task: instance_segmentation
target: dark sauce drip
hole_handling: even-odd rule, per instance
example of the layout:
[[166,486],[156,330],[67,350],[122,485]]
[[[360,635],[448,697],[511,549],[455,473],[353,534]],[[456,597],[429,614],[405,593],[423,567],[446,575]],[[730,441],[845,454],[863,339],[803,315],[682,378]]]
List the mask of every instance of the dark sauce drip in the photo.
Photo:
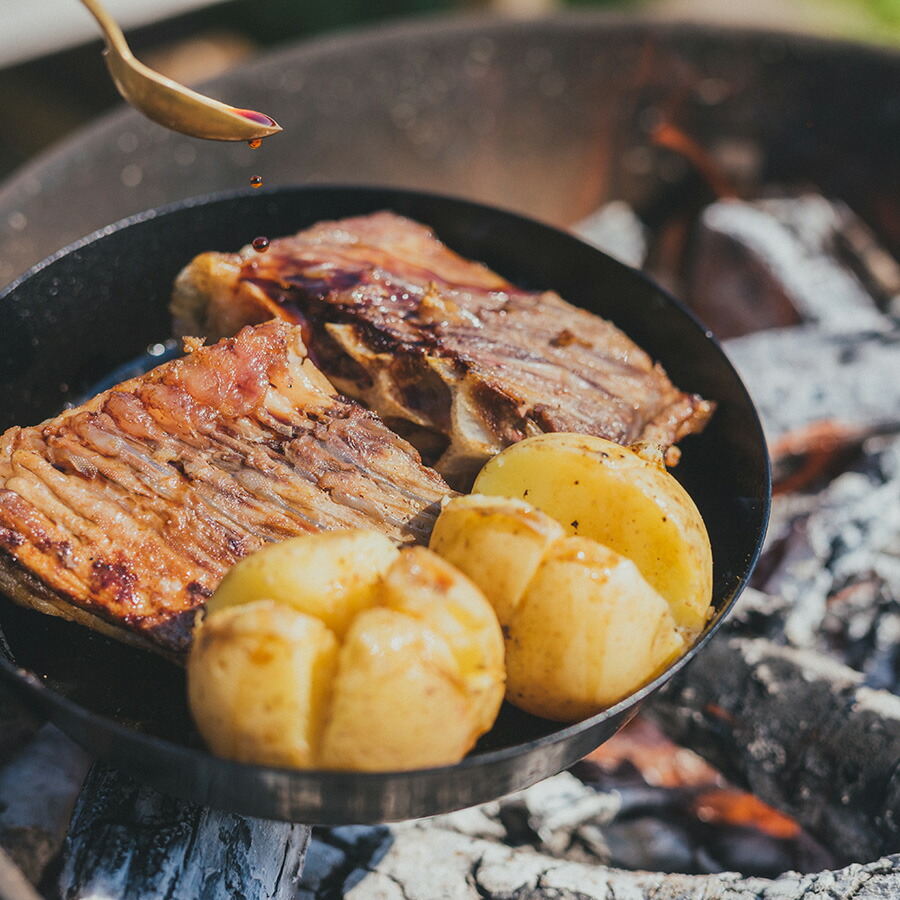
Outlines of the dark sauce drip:
[[253,249],[259,252],[263,252],[267,250],[270,244],[270,242],[268,238],[264,236],[257,236],[252,242]]
[[262,186],[263,182],[263,177],[259,175],[255,175],[250,178],[250,186],[253,188],[258,188]]
[[277,127],[277,124],[274,119],[266,115],[253,110],[243,109],[234,109],[234,112],[243,117],[249,120],[265,126],[273,127]]

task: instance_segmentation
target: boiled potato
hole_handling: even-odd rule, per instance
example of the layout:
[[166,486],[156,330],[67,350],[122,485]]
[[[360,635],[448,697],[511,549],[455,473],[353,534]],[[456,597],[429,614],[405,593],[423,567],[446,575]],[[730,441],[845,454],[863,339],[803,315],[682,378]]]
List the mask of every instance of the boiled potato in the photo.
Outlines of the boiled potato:
[[421,621],[393,610],[375,607],[357,616],[342,647],[330,713],[322,744],[321,763],[325,768],[378,771],[428,767],[457,762],[470,749],[478,735],[466,686],[448,643]]
[[295,539],[265,549],[244,561],[222,583],[223,597],[212,596],[206,616],[198,625],[188,661],[189,702],[199,729],[214,752],[247,762],[332,769],[396,770],[456,763],[493,724],[504,693],[503,637],[492,608],[478,588],[449,564],[424,548],[387,551],[380,535],[354,529]]
[[510,619],[548,547],[565,533],[561,525],[554,519],[521,500],[477,495],[455,497],[445,504],[435,524],[429,546],[470,578],[486,593],[502,625]]
[[512,703],[529,712],[554,720],[571,721],[588,717],[616,703],[658,674],[681,650],[685,643],[668,604],[646,581],[632,562],[606,547],[585,538],[571,537],[558,540],[546,553],[505,630],[507,635],[507,697]]
[[597,437],[572,434],[551,433],[529,438],[507,448],[488,462],[474,481],[473,493],[523,499],[556,519],[570,534],[591,538],[633,561],[648,583],[669,602],[677,624],[693,634],[700,631],[708,619],[712,587],[712,553],[704,522],[689,495],[658,459]]
[[481,590],[453,566],[436,554],[423,548],[410,548],[402,553],[399,560],[386,572],[380,586],[380,601],[385,607],[418,619],[446,641],[455,660],[458,678],[462,680],[473,714],[478,737],[493,725],[503,698],[505,673],[503,638],[497,616]]
[[319,620],[270,599],[224,609],[198,629],[188,662],[188,699],[198,728],[215,754],[243,761],[282,766],[308,767],[314,764],[338,657],[338,642],[325,625]]
[[207,603],[207,615],[229,606],[267,598],[289,605],[320,620],[339,638],[345,634],[354,616],[374,603],[374,592],[378,579],[400,555],[397,547],[383,534],[363,529],[348,529],[302,536],[270,544],[240,561],[231,568]]

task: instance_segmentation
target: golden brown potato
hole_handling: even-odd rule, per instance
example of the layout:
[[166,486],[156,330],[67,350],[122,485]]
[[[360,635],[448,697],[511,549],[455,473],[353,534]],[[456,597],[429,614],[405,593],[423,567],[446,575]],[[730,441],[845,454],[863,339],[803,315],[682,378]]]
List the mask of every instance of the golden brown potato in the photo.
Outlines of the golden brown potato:
[[429,546],[475,582],[490,600],[502,625],[508,622],[549,546],[566,533],[556,520],[522,500],[473,494],[454,498],[445,504],[435,524]]
[[528,438],[505,449],[486,464],[474,482],[473,493],[524,499],[557,520],[569,534],[591,538],[633,561],[647,581],[670,603],[676,622],[690,633],[697,634],[706,623],[710,608],[712,587],[712,554],[707,532],[697,507],[682,486],[665,468],[660,454],[639,453],[601,438],[582,435],[553,433]]
[[558,540],[548,550],[505,629],[507,636],[507,699],[525,710],[554,720],[571,721],[588,717],[616,703],[658,674],[685,645],[667,602],[646,582],[632,562],[596,542],[578,536]]
[[224,598],[212,597],[209,612],[198,628],[188,661],[189,702],[199,729],[214,752],[248,762],[334,769],[396,770],[456,763],[494,722],[504,691],[503,638],[493,610],[478,588],[446,562],[424,548],[388,551],[366,531],[335,532],[292,540],[286,549],[266,548],[227,584]]

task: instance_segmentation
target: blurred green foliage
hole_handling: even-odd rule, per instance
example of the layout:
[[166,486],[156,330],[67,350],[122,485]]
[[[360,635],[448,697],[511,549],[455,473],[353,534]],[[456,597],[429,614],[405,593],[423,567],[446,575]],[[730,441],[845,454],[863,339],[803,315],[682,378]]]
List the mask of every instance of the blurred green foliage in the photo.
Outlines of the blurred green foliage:
[[[328,31],[406,17],[456,11],[467,11],[490,8],[490,0],[326,0],[232,0],[222,6],[214,7],[217,21],[251,37],[262,45],[271,45]],[[770,15],[772,27],[779,28],[786,24],[813,32],[900,44],[900,0],[770,0],[757,4],[752,1],[740,10],[734,6],[735,0],[677,0],[677,12],[684,16],[696,15],[701,20],[707,13],[715,17],[717,9],[728,13],[729,20],[738,24],[745,17],[750,24],[765,26]],[[668,0],[556,0],[559,7],[614,7],[636,10],[651,8],[665,11]]]

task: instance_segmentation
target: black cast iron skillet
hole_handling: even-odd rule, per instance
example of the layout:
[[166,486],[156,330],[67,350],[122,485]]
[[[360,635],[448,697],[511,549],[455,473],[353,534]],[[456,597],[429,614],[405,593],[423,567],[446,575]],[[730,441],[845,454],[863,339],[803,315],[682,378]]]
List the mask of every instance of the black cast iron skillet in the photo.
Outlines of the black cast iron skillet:
[[767,519],[770,493],[768,460],[760,424],[747,392],[719,346],[680,303],[643,276],[567,234],[507,212],[442,196],[376,188],[308,187],[192,200],[135,216],[84,239],[31,270],[0,295],[0,359],[6,360],[7,376],[0,389],[3,424],[33,424],[169,335],[167,303],[174,275],[196,253],[210,249],[235,251],[258,235],[278,236],[323,219],[390,209],[429,224],[448,245],[465,256],[482,261],[523,287],[553,289],[569,300],[612,320],[664,365],[676,385],[716,401],[719,408],[703,434],[685,439],[677,476],[693,496],[707,524],[713,548],[715,616],[697,644],[661,676],[614,707],[590,719],[565,727],[504,707],[497,723],[467,758],[457,765],[413,772],[366,774],[287,770],[240,764],[210,756],[192,727],[184,699],[184,673],[168,663],[61,620],[30,612],[0,597],[0,674],[84,747],[143,778],[162,791],[251,816],[316,823],[369,823],[432,815],[498,797],[566,768],[606,740],[633,715],[642,701],[699,651],[742,589],[758,554]]

